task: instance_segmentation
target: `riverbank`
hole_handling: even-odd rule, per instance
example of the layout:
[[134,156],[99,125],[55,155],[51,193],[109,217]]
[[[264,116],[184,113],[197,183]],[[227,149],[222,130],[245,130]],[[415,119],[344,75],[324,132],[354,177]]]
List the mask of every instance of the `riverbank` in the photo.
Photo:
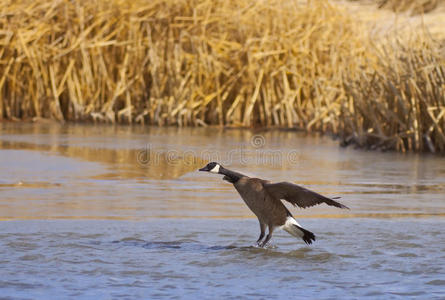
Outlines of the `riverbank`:
[[[371,9],[370,4],[321,1],[176,1],[172,0],[138,1],[100,0],[81,3],[37,0],[39,1],[4,2],[0,10],[3,15],[0,36],[0,119],[50,119],[60,121],[88,121],[118,123],[137,123],[154,125],[199,126],[285,127],[329,133],[340,136],[344,144],[401,151],[425,151],[445,153],[445,71],[444,40],[441,32],[420,24],[418,15],[397,17],[388,9]],[[439,26],[444,15],[439,14],[433,23]],[[388,23],[387,14],[392,14],[394,19]]]

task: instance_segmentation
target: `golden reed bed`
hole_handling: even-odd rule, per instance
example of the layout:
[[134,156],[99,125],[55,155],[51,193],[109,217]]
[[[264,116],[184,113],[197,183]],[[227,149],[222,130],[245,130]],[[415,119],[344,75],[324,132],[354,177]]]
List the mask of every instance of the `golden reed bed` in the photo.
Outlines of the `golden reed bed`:
[[326,1],[255,0],[183,0],[101,0],[81,1],[59,0],[13,0],[0,2],[0,119],[52,118],[58,120],[88,120],[162,125],[201,126],[212,125],[286,127],[327,132],[340,136],[345,143],[404,151],[427,151],[445,153],[445,66],[444,41],[423,30],[396,30],[383,34],[374,32],[343,8]]

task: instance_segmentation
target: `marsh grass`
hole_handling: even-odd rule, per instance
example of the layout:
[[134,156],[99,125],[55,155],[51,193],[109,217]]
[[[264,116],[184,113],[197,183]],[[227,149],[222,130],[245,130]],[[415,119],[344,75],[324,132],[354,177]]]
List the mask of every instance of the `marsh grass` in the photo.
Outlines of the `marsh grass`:
[[439,5],[443,4],[443,0],[377,0],[378,6],[380,8],[387,8],[392,10],[395,12],[407,12],[412,15],[416,15],[430,12],[437,8]]
[[96,121],[188,126],[224,125],[249,127],[256,126],[294,127],[333,133],[342,137],[346,143],[400,150],[445,152],[445,65],[442,45],[424,31],[407,34],[390,34],[371,38],[369,29],[344,10],[326,1],[301,2],[288,0],[256,1],[167,0],[137,1],[111,0],[75,1],[61,0],[3,1],[0,6],[0,119],[48,118],[63,121],[92,120]]

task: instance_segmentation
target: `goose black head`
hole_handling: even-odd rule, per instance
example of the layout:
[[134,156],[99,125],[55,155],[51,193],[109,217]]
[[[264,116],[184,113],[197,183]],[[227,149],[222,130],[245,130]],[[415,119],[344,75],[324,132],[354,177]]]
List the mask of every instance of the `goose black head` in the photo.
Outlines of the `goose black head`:
[[215,162],[211,162],[202,168],[198,170],[200,171],[204,171],[219,174],[220,168],[222,168],[222,167],[219,163]]

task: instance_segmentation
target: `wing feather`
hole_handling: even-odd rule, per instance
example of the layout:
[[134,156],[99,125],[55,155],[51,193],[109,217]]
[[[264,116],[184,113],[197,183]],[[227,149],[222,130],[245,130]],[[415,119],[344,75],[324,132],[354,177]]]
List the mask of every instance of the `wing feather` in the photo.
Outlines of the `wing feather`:
[[266,190],[272,197],[285,200],[298,207],[305,208],[324,203],[328,205],[338,207],[338,208],[349,209],[348,207],[332,199],[328,198],[310,190],[292,183],[286,182],[280,182],[278,183],[264,183],[263,185]]

